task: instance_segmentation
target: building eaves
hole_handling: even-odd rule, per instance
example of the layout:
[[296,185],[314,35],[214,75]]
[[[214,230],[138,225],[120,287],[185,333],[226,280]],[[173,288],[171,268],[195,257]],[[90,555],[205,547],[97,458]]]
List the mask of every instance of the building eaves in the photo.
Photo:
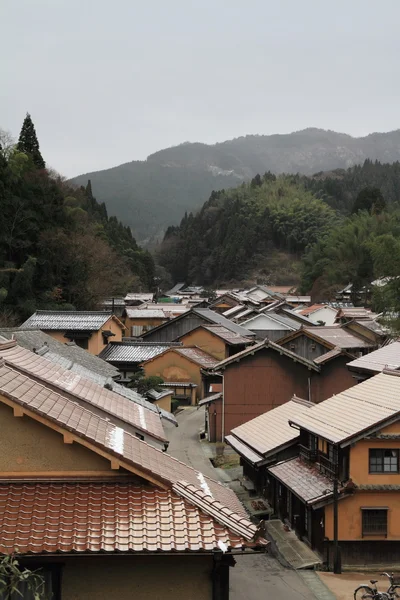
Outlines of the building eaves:
[[400,341],[395,341],[372,352],[354,360],[348,363],[347,367],[352,371],[364,371],[373,373],[377,373],[381,372],[385,369],[400,369]]
[[338,444],[343,447],[348,445],[354,440],[363,438],[387,424],[397,421],[400,417],[400,378],[398,373],[391,374],[383,372],[327,399],[314,407],[311,411],[289,420],[294,425],[325,439],[334,444]]
[[161,487],[170,487],[179,481],[183,481],[202,489],[213,498],[240,516],[245,516],[245,511],[233,491],[167,454],[139,439],[124,429],[115,425],[108,420],[94,413],[66,397],[46,388],[30,378],[3,364],[0,368],[0,402],[3,396],[15,404],[21,406],[26,413],[33,418],[40,417],[40,421],[50,427],[54,424],[58,428],[72,433],[74,441],[84,440],[88,448],[94,451],[98,448],[112,459],[117,458],[120,466]]
[[213,402],[222,400],[222,396],[223,396],[222,392],[218,392],[201,399],[198,403],[199,407],[207,405],[212,403]]
[[221,545],[229,551],[268,544],[263,540],[253,541],[258,529],[245,518],[231,511],[226,507],[185,482],[178,483],[168,490],[127,482],[20,482],[0,483],[0,519],[2,523],[0,534],[0,550],[2,554],[12,554],[17,547],[20,555],[122,553],[176,553],[181,552],[192,553],[221,551]]
[[312,409],[315,405],[308,401],[297,398],[295,395],[291,400],[282,405],[268,411],[235,428],[231,432],[232,436],[262,457],[263,459],[270,455],[277,453],[281,448],[293,443],[298,439],[299,431],[289,425],[289,419],[293,419]]
[[97,331],[111,318],[120,325],[121,329],[125,329],[123,323],[109,311],[50,311],[38,310],[21,325],[21,329],[38,329],[50,331]]
[[161,441],[166,442],[165,434],[158,414],[137,403],[131,401],[125,397],[112,391],[95,382],[52,362],[45,358],[18,346],[13,341],[0,345],[0,357],[12,368],[28,377],[39,380],[45,386],[49,386],[74,397],[76,401],[84,403],[88,408],[92,407],[104,413],[105,417],[110,416],[138,429],[150,436]]
[[297,497],[308,505],[312,505],[320,502],[329,500],[333,495],[333,481],[320,473],[318,469],[314,466],[308,465],[299,458],[294,458],[287,461],[281,462],[267,469],[274,477],[293,492]]
[[140,363],[155,357],[172,347],[176,347],[178,344],[168,343],[157,343],[125,342],[112,342],[98,355],[104,360],[110,362],[125,364],[133,363],[134,364]]

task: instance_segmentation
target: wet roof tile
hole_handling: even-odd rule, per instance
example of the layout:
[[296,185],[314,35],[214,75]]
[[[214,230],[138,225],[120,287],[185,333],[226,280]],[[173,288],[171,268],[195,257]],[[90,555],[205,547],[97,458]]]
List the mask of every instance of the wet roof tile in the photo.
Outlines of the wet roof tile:
[[17,345],[10,343],[0,344],[0,356],[10,365],[31,377],[35,377],[46,383],[56,387],[62,392],[67,393],[139,429],[144,431],[149,435],[162,440],[166,439],[158,412],[153,411],[134,402],[123,396],[105,388],[92,381],[66,369],[61,365],[53,363],[45,358]]
[[131,483],[14,483],[0,484],[0,552],[9,554],[17,548],[19,553],[26,554],[85,552],[130,552],[211,551],[219,549],[219,542],[225,544],[229,549],[245,547],[256,529],[245,519],[232,514],[218,515],[222,505],[216,503],[215,514],[211,514],[212,507],[199,493],[196,500],[202,507],[193,504],[193,495],[197,491],[183,486],[183,491],[188,497],[183,497],[175,491],[146,487]]
[[[51,390],[45,388],[37,382],[32,382],[30,393],[23,390],[23,386],[30,378],[5,365],[0,367],[0,393],[45,419],[73,433],[123,461],[125,468],[134,472],[140,471],[145,478],[147,473],[151,478],[171,486],[181,480],[198,487],[205,485],[212,497],[240,515],[244,515],[244,509],[234,493],[228,488],[143,441],[128,432],[71,400]],[[61,409],[56,416],[43,409],[41,395],[51,403],[58,405]],[[67,407],[73,409],[70,414],[66,411]]]
[[275,477],[304,501],[309,504],[330,498],[333,493],[333,481],[321,474],[317,468],[309,465],[304,462],[299,458],[295,458],[290,460],[279,463],[276,465],[267,469]]

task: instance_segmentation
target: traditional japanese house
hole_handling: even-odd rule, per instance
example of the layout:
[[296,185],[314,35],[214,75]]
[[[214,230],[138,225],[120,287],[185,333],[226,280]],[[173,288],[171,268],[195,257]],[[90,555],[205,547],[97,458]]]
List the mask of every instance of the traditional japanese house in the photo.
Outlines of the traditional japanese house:
[[181,342],[171,343],[142,342],[135,340],[125,340],[118,343],[111,343],[100,353],[99,357],[111,365],[117,368],[124,381],[129,381],[130,377],[135,374],[139,370],[142,363],[160,354],[170,347],[181,346]]
[[38,329],[45,332],[61,342],[74,341],[77,345],[93,354],[98,355],[107,345],[112,338],[115,341],[121,341],[125,330],[123,323],[115,316],[111,312],[81,311],[42,311],[36,311],[22,326],[23,329]]
[[144,333],[161,324],[167,321],[169,318],[161,308],[148,309],[132,308],[127,307],[123,312],[122,319],[127,331],[127,335],[134,337],[139,337]]
[[195,384],[195,388],[196,400],[204,398],[205,392],[201,370],[213,368],[219,361],[211,355],[196,347],[173,347],[154,357],[146,361],[142,365],[146,377],[153,376],[158,376],[162,378],[165,383],[173,385],[178,382],[182,383]]
[[179,341],[185,346],[196,346],[219,360],[222,360],[240,352],[250,345],[254,344],[254,341],[228,329],[220,325],[203,325],[179,337]]
[[14,370],[26,375],[33,381],[43,384],[47,388],[68,398],[109,420],[117,426],[123,427],[134,435],[157,447],[165,450],[168,446],[168,441],[165,435],[161,421],[160,414],[138,401],[134,401],[129,397],[117,393],[89,378],[86,371],[83,376],[81,372],[71,371],[60,364],[54,363],[42,356],[19,346],[15,341],[0,343],[0,358]]
[[202,325],[220,325],[232,332],[247,338],[255,338],[254,334],[212,310],[200,308],[192,308],[191,310],[143,334],[144,341],[155,342],[168,342],[175,341],[183,335]]
[[[21,566],[37,570],[44,578],[47,597],[57,600],[97,600],[101,598],[132,599],[132,594],[139,598],[196,598],[200,600],[229,599],[229,570],[234,564],[233,554],[238,551],[264,549],[266,542],[260,536],[262,532],[249,522],[242,506],[231,490],[139,439],[124,427],[19,372],[0,360],[0,552],[7,555],[17,551]],[[34,600],[22,586],[18,591],[25,600]]]
[[373,352],[349,362],[347,366],[354,378],[358,381],[362,381],[382,372],[386,369],[398,370],[400,374],[400,341],[395,341]]
[[[299,432],[289,425],[289,419],[301,415],[315,405],[310,402],[294,396],[291,400],[233,429],[230,434],[225,437],[225,441],[239,454],[244,476],[252,482],[256,491],[268,497],[267,478],[267,467],[281,461],[299,455]],[[269,498],[272,504],[274,499]]]
[[277,340],[278,344],[310,360],[313,360],[320,357],[329,351],[337,348],[345,352],[354,357],[362,355],[372,351],[377,347],[376,343],[351,331],[346,328],[338,326],[315,326],[311,328],[302,327],[296,331]]
[[267,496],[273,501],[276,514],[287,522],[321,554],[330,567],[340,558],[335,551],[335,529],[343,565],[393,565],[400,562],[400,523],[397,517],[400,503],[400,377],[397,371],[385,371],[328,399],[300,415],[290,417],[289,422],[298,432],[300,453],[298,457],[285,460],[267,468]]
[[336,393],[340,392],[356,383],[346,366],[349,359],[340,349],[327,352],[316,360],[309,360],[269,340],[266,340],[216,364],[212,369],[203,369],[203,383],[207,392],[211,383],[218,383],[218,375],[223,377],[223,392],[222,399],[207,403],[207,420],[208,428],[207,435],[210,442],[220,441],[235,428],[268,411],[287,402],[295,395],[305,398],[311,402],[318,403]]

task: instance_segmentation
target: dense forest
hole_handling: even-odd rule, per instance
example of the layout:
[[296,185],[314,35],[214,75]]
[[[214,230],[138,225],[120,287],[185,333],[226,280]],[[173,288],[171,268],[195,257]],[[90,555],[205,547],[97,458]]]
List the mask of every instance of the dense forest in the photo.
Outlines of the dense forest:
[[108,296],[125,293],[129,289],[149,289],[153,286],[154,263],[150,254],[138,247],[129,227],[122,224],[114,217],[108,217],[105,205],[97,202],[93,195],[90,180],[85,187],[78,188],[66,183],[60,176],[48,170],[41,154],[33,122],[29,114],[25,118],[17,145],[3,132],[0,138],[0,320],[5,325],[26,318],[37,309],[95,309],[101,299]]
[[[384,133],[375,133],[359,138],[341,133],[314,128],[307,129],[288,134],[270,135],[248,135],[216,144],[186,143],[151,154],[145,161],[133,161],[113,168],[78,176],[72,180],[79,185],[85,185],[88,178],[92,181],[94,193],[101,202],[105,202],[108,210],[131,226],[134,234],[139,241],[155,238],[161,239],[168,226],[178,224],[184,213],[199,210],[212,191],[230,188],[251,180],[257,173],[263,173],[268,170],[275,174],[290,173],[310,176],[314,173],[334,169],[346,169],[351,166],[361,164],[367,159],[384,161],[389,163],[400,160],[400,130]],[[315,181],[317,187],[318,177]]]
[[374,279],[385,277],[391,278],[386,286],[375,289],[373,300],[375,308],[380,311],[397,310],[400,287],[400,209],[400,163],[389,165],[367,160],[364,164],[344,171],[322,174],[309,178],[298,176],[278,176],[267,172],[262,178],[258,175],[249,183],[226,191],[214,192],[197,215],[185,215],[179,227],[169,227],[158,253],[159,262],[172,274],[174,279],[211,286],[225,283],[259,279],[269,284],[299,283],[299,289],[305,293],[311,292],[314,300],[330,300],[338,288],[353,282],[354,302],[366,302],[360,291],[368,289]]
[[308,246],[318,240],[320,236],[329,231],[336,219],[335,211],[322,201],[314,197],[301,186],[291,182],[289,178],[266,173],[263,177],[257,176],[249,183],[226,191],[213,192],[197,215],[185,215],[179,227],[169,227],[158,253],[158,260],[172,275],[174,281],[185,281],[208,285],[232,281],[239,282],[250,276],[253,270],[262,267],[262,275],[273,278],[274,283],[293,283],[295,267]]

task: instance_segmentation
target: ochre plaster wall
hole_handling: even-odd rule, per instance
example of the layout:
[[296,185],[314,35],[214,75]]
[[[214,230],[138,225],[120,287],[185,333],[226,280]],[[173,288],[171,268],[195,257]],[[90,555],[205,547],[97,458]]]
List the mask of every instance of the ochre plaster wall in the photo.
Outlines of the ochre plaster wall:
[[[351,496],[339,501],[338,506],[338,518],[339,540],[355,541],[356,540],[400,540],[400,492],[356,492]],[[388,536],[362,536],[362,514],[361,507],[388,507]],[[325,534],[331,541],[333,538],[333,503],[325,507]]]
[[0,402],[0,475],[12,472],[34,472],[49,471],[53,472],[82,471],[110,471],[110,461],[77,444],[64,444],[62,435],[40,423],[26,416],[14,418],[12,409]]
[[165,410],[169,412],[171,412],[172,398],[172,394],[161,398],[161,399],[154,402],[158,407]]
[[[358,441],[354,447],[350,447],[350,476],[356,484],[366,484],[381,485],[383,484],[400,485],[400,473],[395,473],[369,474],[369,449],[400,449],[400,440],[367,440]],[[396,426],[399,430],[399,425]],[[398,430],[396,433],[400,433]]]
[[63,570],[62,585],[62,600],[71,600],[208,600],[212,600],[212,558],[208,556],[149,556],[118,557],[85,559],[79,558],[67,560]]
[[144,364],[144,369],[146,377],[153,376],[159,376],[166,382],[185,382],[197,384],[197,398],[200,399],[203,397],[203,392],[202,379],[200,371],[200,366],[190,361],[178,353],[171,350],[169,350],[163,354]]
[[219,360],[222,360],[228,357],[227,347],[224,341],[219,338],[208,331],[203,329],[198,329],[188,333],[181,338],[180,339],[184,346],[196,346]]
[[123,330],[119,324],[111,316],[106,323],[102,327],[99,331],[93,332],[91,337],[89,340],[88,351],[93,354],[98,355],[106,346],[103,341],[102,331],[110,331],[116,335],[108,339],[109,341],[118,342],[122,340],[123,334]]

